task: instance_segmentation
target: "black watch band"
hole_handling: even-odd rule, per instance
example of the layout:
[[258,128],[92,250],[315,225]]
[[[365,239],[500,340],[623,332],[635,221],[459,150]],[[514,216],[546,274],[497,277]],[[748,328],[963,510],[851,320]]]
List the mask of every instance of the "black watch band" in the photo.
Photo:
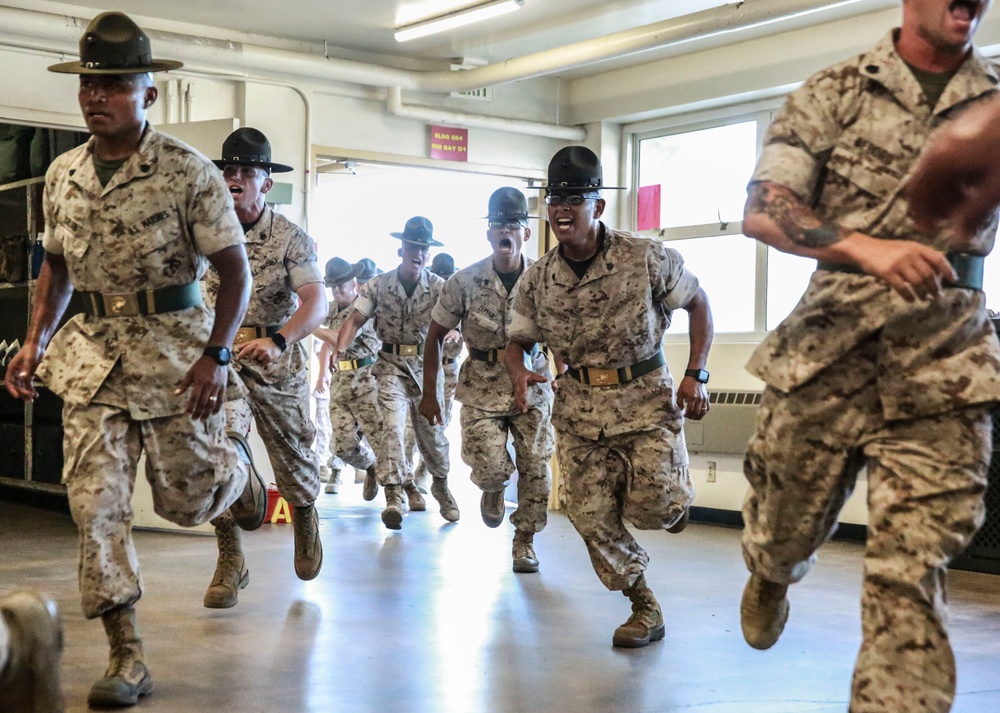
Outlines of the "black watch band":
[[273,333],[270,337],[274,343],[278,346],[280,351],[283,352],[287,349],[287,341],[284,336],[278,332]]
[[708,383],[710,375],[708,371],[704,369],[687,369],[684,373],[685,375],[694,379],[700,383],[704,384]]
[[213,346],[209,346],[204,349],[203,355],[210,358],[220,366],[225,366],[229,364],[231,360],[231,350],[225,347]]

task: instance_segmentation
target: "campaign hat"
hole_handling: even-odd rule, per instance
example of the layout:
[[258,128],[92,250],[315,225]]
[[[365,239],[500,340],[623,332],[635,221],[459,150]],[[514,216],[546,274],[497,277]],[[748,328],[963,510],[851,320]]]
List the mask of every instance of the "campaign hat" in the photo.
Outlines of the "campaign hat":
[[51,72],[85,75],[112,75],[139,74],[172,70],[184,66],[180,61],[153,59],[149,38],[133,20],[122,12],[105,12],[96,16],[90,23],[79,41],[80,59],[48,66]]
[[250,127],[241,127],[230,134],[222,145],[222,158],[212,162],[221,169],[228,165],[258,166],[263,167],[274,173],[283,173],[295,170],[290,166],[271,161],[271,146],[266,136],[260,130]]
[[456,272],[456,267],[453,257],[447,253],[437,253],[430,264],[429,271],[441,277],[446,279]]
[[426,247],[436,246],[440,248],[444,244],[433,239],[433,226],[430,220],[421,216],[416,216],[409,219],[406,223],[402,232],[391,232],[390,235],[401,240],[401,241]]
[[527,199],[520,190],[509,186],[499,188],[490,195],[487,219],[491,221],[511,221],[518,220],[525,221],[529,219]]
[[601,190],[624,190],[624,187],[606,186],[603,182],[603,169],[599,158],[592,150],[584,146],[575,145],[566,147],[557,151],[550,161],[547,173],[547,185],[542,187],[550,193],[564,194],[581,193],[595,193]]
[[326,262],[325,268],[325,285],[328,287],[336,287],[358,277],[364,270],[364,266],[359,264],[353,265],[346,260],[339,257],[335,257]]
[[378,269],[375,262],[369,258],[364,258],[355,263],[356,268],[361,266],[362,270],[357,277],[358,281],[362,283],[369,281],[377,275],[382,273],[382,271]]

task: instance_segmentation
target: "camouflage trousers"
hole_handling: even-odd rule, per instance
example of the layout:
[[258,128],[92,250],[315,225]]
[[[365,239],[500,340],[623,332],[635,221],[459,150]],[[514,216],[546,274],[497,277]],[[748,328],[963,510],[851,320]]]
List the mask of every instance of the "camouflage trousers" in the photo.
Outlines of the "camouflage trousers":
[[[356,469],[368,470],[376,467],[376,456],[367,438],[377,439],[382,430],[382,421],[379,409],[376,380],[370,368],[364,368],[364,373],[346,372],[342,375],[334,375],[331,390],[329,413],[334,451],[339,458]],[[340,378],[344,379],[344,384],[336,383]]]
[[688,469],[688,456],[682,440],[679,444],[676,432],[664,425],[656,424],[644,429],[613,436],[601,436],[596,442],[558,429],[556,439],[557,453],[563,477],[562,503],[568,517],[585,542],[596,574],[609,590],[628,589],[645,570],[648,563],[648,555],[625,527],[623,520],[627,519],[638,529],[656,530],[669,528],[678,522],[694,500],[694,490]]
[[[404,451],[408,460],[407,468],[404,483],[413,481],[420,482],[426,474],[426,467],[423,461],[416,465],[416,439],[412,424],[412,417],[408,417],[404,438]],[[442,406],[442,415],[444,422],[444,428],[447,428],[451,421],[455,393],[457,388],[459,368],[460,364],[452,364],[442,365],[441,370],[444,376],[444,390]]]
[[315,427],[316,433],[314,448],[321,466],[330,464],[333,459],[333,450],[331,442],[332,425],[330,419],[330,400],[328,391],[319,396],[319,392],[314,391],[312,395],[315,402]]
[[744,470],[752,486],[744,506],[743,553],[750,571],[779,583],[795,583],[808,572],[818,547],[834,533],[839,511],[851,493],[861,466],[867,465],[869,515],[862,594],[862,644],[854,670],[850,713],[944,713],[950,710],[955,688],[955,664],[946,629],[946,564],[967,546],[984,519],[983,499],[991,450],[991,425],[986,407],[972,407],[929,417],[887,422],[882,417],[876,379],[876,355],[858,349],[805,385],[788,394],[767,388],[757,419],[757,432],[748,446]]
[[131,531],[132,512],[131,503],[140,453],[146,452],[145,476],[150,485],[156,514],[181,526],[195,526],[210,520],[226,510],[241,494],[246,484],[247,470],[226,434],[225,416],[221,411],[204,421],[194,421],[187,414],[146,420],[131,419],[122,386],[123,373],[117,364],[89,404],[64,403],[63,413],[65,462],[63,472],[71,513],[79,531],[79,577],[83,614],[92,619],[116,607],[134,604],[141,597],[143,583]]
[[252,423],[254,423],[266,449],[280,494],[290,505],[302,507],[313,504],[320,490],[319,458],[311,448],[316,433],[309,412],[310,393],[307,372],[298,373],[282,381],[272,384],[264,383],[248,370],[243,370],[238,373],[248,392],[247,397],[226,402],[226,420],[229,430],[245,437],[249,435]]
[[462,459],[471,469],[470,480],[484,492],[497,492],[505,489],[515,468],[508,449],[508,438],[513,440],[518,475],[517,490],[518,506],[509,519],[517,530],[536,533],[546,526],[550,481],[549,464],[555,448],[553,430],[551,424],[551,402],[546,401],[524,413],[498,413],[480,410],[464,404],[460,412],[462,434]]
[[450,468],[449,445],[443,426],[433,426],[419,414],[417,408],[421,398],[421,387],[411,378],[393,374],[380,374],[377,379],[378,387],[378,403],[383,423],[376,454],[378,462],[377,477],[381,485],[402,485],[413,478],[410,457],[405,448],[405,434],[407,426],[407,417],[411,418],[416,444],[423,462],[433,478],[446,478]]

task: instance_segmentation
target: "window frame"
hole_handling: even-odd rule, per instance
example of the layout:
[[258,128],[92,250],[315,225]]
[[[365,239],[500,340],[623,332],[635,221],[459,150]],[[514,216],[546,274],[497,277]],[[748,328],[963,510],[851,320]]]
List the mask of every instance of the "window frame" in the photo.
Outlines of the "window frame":
[[[756,122],[756,137],[755,156],[759,157],[767,130],[786,99],[786,94],[768,100],[638,123],[623,127],[631,163],[629,168],[633,190],[627,202],[627,219],[633,230],[637,223],[639,178],[642,159],[640,149],[642,141],[726,126],[739,123]],[[754,291],[754,324],[751,330],[736,332],[716,332],[715,342],[720,343],[760,343],[769,332],[766,328],[767,302],[768,245],[755,240]],[[667,243],[679,240],[742,234],[742,220],[725,223],[714,223],[635,231],[645,236],[659,239]],[[688,334],[668,334],[664,337],[666,342],[687,342]]]

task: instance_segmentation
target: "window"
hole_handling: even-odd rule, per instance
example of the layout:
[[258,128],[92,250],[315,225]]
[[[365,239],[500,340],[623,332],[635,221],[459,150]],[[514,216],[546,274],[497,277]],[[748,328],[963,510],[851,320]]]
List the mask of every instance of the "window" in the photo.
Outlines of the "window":
[[[688,268],[696,275],[711,300],[717,333],[741,333],[760,331],[756,307],[756,279],[759,247],[740,233],[747,184],[756,162],[758,123],[755,119],[672,134],[656,134],[638,139],[638,226],[641,232],[661,238],[681,253]],[[687,332],[687,312],[677,310],[670,334]]]

